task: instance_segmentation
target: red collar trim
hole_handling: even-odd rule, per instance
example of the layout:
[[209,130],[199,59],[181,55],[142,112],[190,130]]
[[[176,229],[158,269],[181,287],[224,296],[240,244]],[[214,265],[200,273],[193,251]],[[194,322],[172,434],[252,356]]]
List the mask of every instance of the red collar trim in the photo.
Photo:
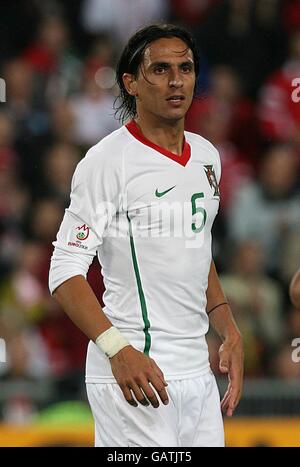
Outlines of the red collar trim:
[[190,158],[191,154],[191,149],[189,143],[184,139],[184,143],[182,155],[178,155],[155,144],[146,138],[142,133],[134,120],[132,120],[125,125],[128,131],[138,140],[142,143],[154,149],[169,158],[182,165],[182,166],[186,166],[186,165]]

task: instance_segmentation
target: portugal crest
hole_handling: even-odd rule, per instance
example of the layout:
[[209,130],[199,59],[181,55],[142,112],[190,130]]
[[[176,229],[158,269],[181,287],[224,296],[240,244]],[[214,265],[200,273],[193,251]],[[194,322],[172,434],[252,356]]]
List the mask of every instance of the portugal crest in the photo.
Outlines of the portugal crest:
[[86,224],[84,224],[81,226],[76,227],[76,231],[78,231],[76,238],[81,241],[86,240],[88,238],[89,234],[89,227],[86,226]]
[[214,165],[204,165],[204,169],[209,183],[211,188],[215,191],[214,192],[213,196],[217,196],[220,197],[219,185],[218,184],[213,166]]

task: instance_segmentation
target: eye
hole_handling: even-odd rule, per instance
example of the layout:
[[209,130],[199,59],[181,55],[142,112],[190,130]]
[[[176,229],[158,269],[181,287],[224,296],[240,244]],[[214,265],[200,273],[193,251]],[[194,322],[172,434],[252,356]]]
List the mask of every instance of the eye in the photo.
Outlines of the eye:
[[167,70],[167,66],[162,65],[158,65],[160,66],[155,67],[154,72],[157,74],[162,74],[166,72]]
[[183,64],[181,68],[182,72],[187,73],[191,72],[193,68],[192,65],[186,64],[184,66]]

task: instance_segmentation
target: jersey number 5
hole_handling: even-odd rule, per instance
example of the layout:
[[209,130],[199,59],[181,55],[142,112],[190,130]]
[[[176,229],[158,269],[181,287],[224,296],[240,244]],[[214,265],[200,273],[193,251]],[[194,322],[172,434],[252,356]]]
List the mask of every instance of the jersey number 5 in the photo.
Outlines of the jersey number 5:
[[201,206],[197,206],[197,200],[200,199],[204,198],[204,194],[205,193],[202,192],[198,193],[194,193],[191,198],[192,208],[192,216],[193,216],[198,213],[199,215],[199,219],[198,226],[196,226],[196,222],[193,222],[191,225],[194,233],[198,233],[202,231],[205,225],[207,216],[206,210]]

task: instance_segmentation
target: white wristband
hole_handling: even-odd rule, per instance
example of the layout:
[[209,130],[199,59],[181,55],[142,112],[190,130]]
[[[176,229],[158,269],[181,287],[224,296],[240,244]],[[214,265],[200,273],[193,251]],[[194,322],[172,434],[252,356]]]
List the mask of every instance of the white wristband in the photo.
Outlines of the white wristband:
[[115,355],[122,349],[127,346],[130,345],[124,336],[120,333],[118,329],[113,326],[98,336],[95,343],[101,351],[105,353],[108,358],[111,358]]

